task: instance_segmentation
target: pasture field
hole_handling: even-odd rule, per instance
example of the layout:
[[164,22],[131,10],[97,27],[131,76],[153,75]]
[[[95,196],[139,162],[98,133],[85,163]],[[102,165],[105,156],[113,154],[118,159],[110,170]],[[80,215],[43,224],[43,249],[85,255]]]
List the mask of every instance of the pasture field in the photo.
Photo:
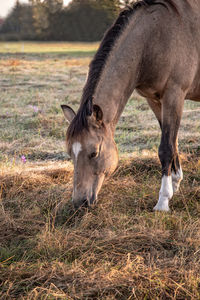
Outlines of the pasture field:
[[127,104],[119,122],[115,136],[119,151],[120,159],[118,169],[104,184],[99,196],[98,205],[85,211],[74,211],[71,202],[73,167],[65,151],[65,134],[67,126],[60,107],[61,104],[68,104],[77,110],[89,63],[98,45],[94,44],[52,43],[1,43],[0,48],[0,239],[0,299],[123,299],[200,299],[200,107],[200,103],[186,101],[179,137],[179,146],[181,154],[184,176],[180,191],[170,203],[171,213],[156,213],[152,210],[157,201],[160,186],[161,170],[157,154],[160,137],[160,129],[154,116],[143,98],[134,93]]

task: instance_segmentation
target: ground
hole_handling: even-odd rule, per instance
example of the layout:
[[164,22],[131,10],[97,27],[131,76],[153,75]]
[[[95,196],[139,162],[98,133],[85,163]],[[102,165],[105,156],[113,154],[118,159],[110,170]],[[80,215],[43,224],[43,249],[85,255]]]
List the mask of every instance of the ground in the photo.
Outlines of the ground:
[[119,166],[114,175],[107,179],[100,193],[98,205],[86,211],[74,211],[71,202],[73,167],[65,151],[65,134],[67,126],[60,108],[60,104],[69,104],[76,110],[79,104],[81,92],[85,82],[88,65],[98,45],[93,44],[43,43],[24,43],[0,43],[0,191],[0,299],[7,299],[200,299],[200,163],[199,159],[200,147],[200,103],[186,101],[179,139],[184,176],[180,191],[170,202],[171,213],[159,213],[152,210],[158,199],[161,175],[157,153],[160,137],[160,131],[156,120],[144,99],[134,93],[128,103],[118,124],[115,138],[119,149],[120,159]]

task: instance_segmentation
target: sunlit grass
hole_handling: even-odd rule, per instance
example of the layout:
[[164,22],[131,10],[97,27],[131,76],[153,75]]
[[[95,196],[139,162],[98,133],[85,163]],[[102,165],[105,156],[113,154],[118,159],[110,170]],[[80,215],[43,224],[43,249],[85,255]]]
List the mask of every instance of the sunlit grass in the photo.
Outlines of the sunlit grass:
[[98,44],[99,43],[82,43],[56,42],[4,42],[0,42],[0,53],[4,54],[8,54],[8,53],[12,54],[14,53],[18,54],[22,53],[29,54],[33,53],[38,54],[66,54],[74,56],[83,55],[81,56],[92,55],[97,50]]

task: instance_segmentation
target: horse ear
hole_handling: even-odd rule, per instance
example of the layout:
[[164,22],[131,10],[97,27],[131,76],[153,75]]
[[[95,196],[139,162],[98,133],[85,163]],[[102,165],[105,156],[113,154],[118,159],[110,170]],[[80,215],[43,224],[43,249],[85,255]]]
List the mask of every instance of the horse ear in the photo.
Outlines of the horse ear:
[[103,118],[103,112],[101,108],[97,105],[93,105],[93,115],[95,118],[97,122],[102,122]]
[[66,105],[61,105],[61,107],[63,111],[65,117],[68,122],[71,123],[71,122],[74,118],[76,114],[75,114],[74,110],[70,107]]

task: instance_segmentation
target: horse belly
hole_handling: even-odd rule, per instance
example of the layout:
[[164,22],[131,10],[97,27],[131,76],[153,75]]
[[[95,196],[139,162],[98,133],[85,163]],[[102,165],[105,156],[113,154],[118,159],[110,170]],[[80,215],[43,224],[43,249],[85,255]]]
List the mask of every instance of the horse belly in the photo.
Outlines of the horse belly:
[[137,87],[136,90],[140,96],[141,94],[141,96],[146,98],[149,99],[160,100],[160,95],[158,91],[159,90],[157,90],[153,88],[141,87]]

